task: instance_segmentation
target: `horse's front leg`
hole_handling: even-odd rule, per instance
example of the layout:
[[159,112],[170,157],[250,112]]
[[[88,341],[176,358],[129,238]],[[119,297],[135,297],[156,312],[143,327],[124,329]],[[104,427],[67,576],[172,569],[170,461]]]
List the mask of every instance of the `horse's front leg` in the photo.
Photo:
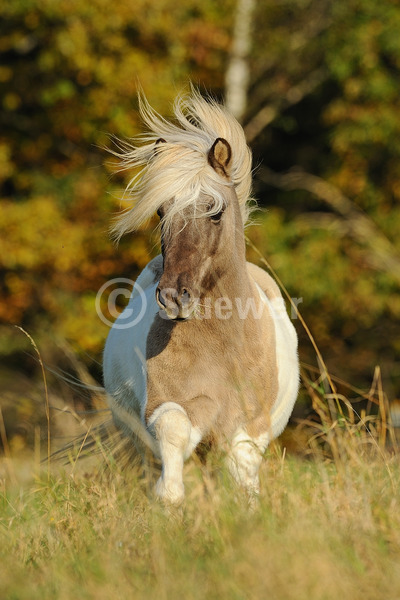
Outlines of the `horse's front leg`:
[[162,464],[162,473],[156,485],[156,494],[164,503],[178,505],[184,500],[183,467],[184,461],[191,453],[201,437],[191,423],[184,408],[176,403],[172,402],[167,402],[162,404],[154,411],[149,420],[148,426],[158,442],[160,456]]

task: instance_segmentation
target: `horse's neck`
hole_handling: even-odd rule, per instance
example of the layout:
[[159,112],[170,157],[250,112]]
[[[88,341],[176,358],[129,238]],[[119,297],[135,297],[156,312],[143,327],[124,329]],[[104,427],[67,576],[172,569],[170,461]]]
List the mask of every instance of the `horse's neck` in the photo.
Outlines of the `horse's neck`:
[[213,290],[212,294],[214,301],[220,298],[226,298],[235,306],[238,299],[244,302],[253,295],[254,288],[251,284],[246,262],[244,246],[238,255],[233,257],[229,257],[223,269],[221,269],[217,283]]

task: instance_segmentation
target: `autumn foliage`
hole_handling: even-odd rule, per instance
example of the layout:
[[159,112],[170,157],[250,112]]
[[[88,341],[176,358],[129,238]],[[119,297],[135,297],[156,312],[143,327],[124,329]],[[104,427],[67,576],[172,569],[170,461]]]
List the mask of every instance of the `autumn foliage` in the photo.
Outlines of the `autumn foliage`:
[[[118,2],[69,0],[0,0],[0,204],[0,305],[1,333],[0,352],[9,371],[24,367],[15,358],[25,343],[10,325],[19,324],[29,331],[43,348],[51,348],[59,340],[68,340],[83,362],[91,363],[87,355],[99,358],[108,329],[95,314],[94,301],[98,289],[106,280],[121,276],[134,279],[149,259],[159,251],[150,229],[125,239],[117,249],[108,238],[110,220],[120,206],[126,175],[113,173],[113,165],[103,146],[110,144],[110,135],[128,139],[142,130],[137,115],[137,92],[140,85],[155,108],[166,116],[171,113],[171,100],[190,80],[222,99],[231,43],[236,2],[144,0]],[[293,297],[304,299],[299,305],[331,369],[339,375],[365,386],[380,363],[390,397],[399,393],[397,354],[400,348],[400,234],[400,112],[399,108],[400,12],[395,0],[295,1],[285,3],[258,3],[254,17],[252,43],[248,58],[251,76],[244,125],[255,155],[255,194],[262,209],[248,235],[273,266]],[[315,359],[300,326],[301,356],[307,363]],[[327,183],[324,194],[317,182]],[[249,258],[259,260],[250,249]]]

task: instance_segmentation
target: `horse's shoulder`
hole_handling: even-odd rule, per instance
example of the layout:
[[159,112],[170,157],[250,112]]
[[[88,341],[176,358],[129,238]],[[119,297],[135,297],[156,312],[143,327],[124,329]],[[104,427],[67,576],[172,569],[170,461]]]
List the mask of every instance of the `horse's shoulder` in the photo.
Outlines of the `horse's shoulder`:
[[253,263],[247,262],[247,270],[249,275],[259,286],[264,292],[269,299],[280,298],[282,297],[280,290],[277,284],[273,278],[263,269]]

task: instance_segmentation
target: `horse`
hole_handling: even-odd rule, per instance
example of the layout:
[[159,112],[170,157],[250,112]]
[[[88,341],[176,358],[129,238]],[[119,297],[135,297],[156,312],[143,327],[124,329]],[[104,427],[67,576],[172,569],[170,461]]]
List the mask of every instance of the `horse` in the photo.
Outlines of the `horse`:
[[154,455],[161,463],[161,473],[155,486],[156,496],[168,505],[180,505],[184,499],[183,464],[195,450],[215,446],[222,449],[230,472],[236,482],[252,497],[259,495],[259,469],[266,446],[286,428],[298,394],[299,374],[296,333],[277,284],[263,269],[246,261],[244,228],[251,210],[252,158],[241,126],[223,105],[191,88],[188,96],[178,96],[174,104],[174,120],[168,121],[153,110],[144,96],[139,101],[139,111],[148,131],[133,143],[121,141],[116,151],[122,168],[136,171],[127,188],[132,204],[116,216],[113,231],[116,239],[136,230],[157,213],[160,219],[161,253],[148,263],[137,279],[130,300],[113,325],[106,340],[104,355],[104,382],[116,426],[141,446],[140,437],[130,424],[133,416],[139,420]]

